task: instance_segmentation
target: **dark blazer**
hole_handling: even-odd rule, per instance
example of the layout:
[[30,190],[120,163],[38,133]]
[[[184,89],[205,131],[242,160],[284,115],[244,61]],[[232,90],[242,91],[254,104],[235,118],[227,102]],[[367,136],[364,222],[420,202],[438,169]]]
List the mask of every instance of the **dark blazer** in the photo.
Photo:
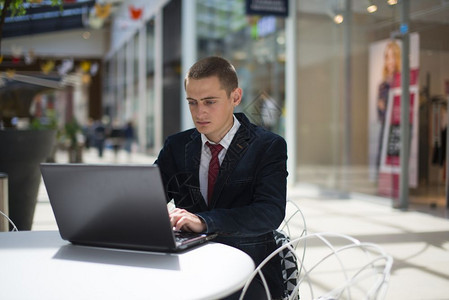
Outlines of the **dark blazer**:
[[[194,128],[168,137],[160,153],[156,162],[159,166],[169,199],[174,199],[176,206],[187,210],[203,218],[207,226],[207,232],[214,232],[219,234],[216,241],[236,247],[248,253],[253,259],[257,265],[276,248],[272,232],[279,226],[285,215],[287,169],[286,171],[287,149],[285,139],[273,133],[251,123],[243,113],[235,114],[241,125],[232,141],[221,165],[215,185],[210,207],[208,207],[199,189],[199,168],[202,146],[200,133]],[[270,285],[271,293],[276,295],[281,283],[280,264],[273,263],[268,265],[264,272]]]

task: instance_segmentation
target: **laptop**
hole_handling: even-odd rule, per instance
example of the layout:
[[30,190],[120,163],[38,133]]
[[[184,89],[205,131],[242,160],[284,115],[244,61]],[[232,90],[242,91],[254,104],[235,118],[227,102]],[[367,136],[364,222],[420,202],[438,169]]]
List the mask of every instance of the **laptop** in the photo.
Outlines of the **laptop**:
[[162,252],[178,252],[205,242],[211,239],[216,235],[181,232],[174,232],[169,219],[167,204],[167,198],[163,185],[158,165],[82,164],[70,164],[42,163],[40,167],[44,182],[60,234],[62,238],[74,244],[103,247]]

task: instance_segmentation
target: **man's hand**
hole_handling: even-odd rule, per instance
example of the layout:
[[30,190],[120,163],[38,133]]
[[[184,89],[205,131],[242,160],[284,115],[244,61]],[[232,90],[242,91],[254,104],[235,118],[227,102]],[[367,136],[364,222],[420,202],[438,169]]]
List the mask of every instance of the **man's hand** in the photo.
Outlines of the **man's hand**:
[[175,230],[180,230],[194,232],[204,232],[206,229],[206,225],[202,221],[197,215],[191,213],[184,209],[175,208],[169,213],[171,224]]

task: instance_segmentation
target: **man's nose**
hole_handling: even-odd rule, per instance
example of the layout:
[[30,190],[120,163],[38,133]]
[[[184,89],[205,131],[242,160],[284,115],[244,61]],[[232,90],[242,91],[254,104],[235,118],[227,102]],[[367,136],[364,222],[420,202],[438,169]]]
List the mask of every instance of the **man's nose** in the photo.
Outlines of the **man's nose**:
[[198,115],[200,115],[200,116],[207,113],[207,108],[205,104],[201,103],[199,103],[198,106]]

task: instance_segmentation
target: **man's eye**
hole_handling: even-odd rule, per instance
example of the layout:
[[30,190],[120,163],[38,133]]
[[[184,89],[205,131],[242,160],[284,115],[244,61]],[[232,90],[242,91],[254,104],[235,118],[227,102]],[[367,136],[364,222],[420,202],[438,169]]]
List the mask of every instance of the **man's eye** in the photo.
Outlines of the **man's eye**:
[[198,103],[195,101],[188,101],[188,105],[195,105]]
[[208,100],[204,102],[207,104],[205,105],[210,105],[216,103],[216,101],[212,100]]

